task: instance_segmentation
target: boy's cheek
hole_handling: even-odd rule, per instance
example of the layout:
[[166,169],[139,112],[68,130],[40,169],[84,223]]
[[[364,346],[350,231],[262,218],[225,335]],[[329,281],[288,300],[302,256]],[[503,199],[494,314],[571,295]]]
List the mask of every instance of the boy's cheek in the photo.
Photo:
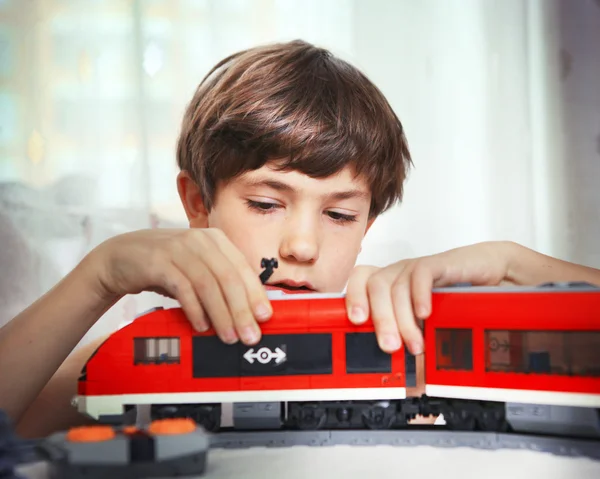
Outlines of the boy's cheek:
[[345,288],[351,276],[356,261],[356,257],[352,257],[350,262],[350,257],[345,258],[340,258],[338,262],[332,264],[324,265],[323,271],[328,271],[330,274],[323,273],[323,275],[328,276],[327,292],[342,292]]

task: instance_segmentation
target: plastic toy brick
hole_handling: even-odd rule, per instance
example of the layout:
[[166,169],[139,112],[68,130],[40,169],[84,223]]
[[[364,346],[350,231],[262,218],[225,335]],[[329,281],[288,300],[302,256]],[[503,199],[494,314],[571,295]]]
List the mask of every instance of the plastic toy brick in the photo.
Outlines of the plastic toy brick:
[[12,425],[4,411],[0,410],[0,476],[4,479],[21,479],[16,471],[22,466],[31,463],[46,462],[49,467],[50,477],[54,479],[104,478],[127,479],[174,476],[179,477],[203,475],[205,470],[209,441],[208,435],[190,419],[170,419],[152,422],[148,428],[138,429],[132,426],[116,428],[106,425],[85,426],[54,434],[42,440],[23,440],[14,433]]
[[278,268],[278,262],[276,258],[263,258],[261,261],[261,268],[264,268],[264,271],[260,275],[260,279],[263,284],[266,283],[273,273],[273,269]]
[[106,425],[85,426],[54,434],[40,443],[38,447],[40,458],[50,463],[51,478],[60,479],[89,479],[110,477],[116,479],[134,478],[198,476],[204,474],[209,441],[206,433],[190,419],[170,419],[153,422],[147,429],[139,430],[133,426],[116,429]]

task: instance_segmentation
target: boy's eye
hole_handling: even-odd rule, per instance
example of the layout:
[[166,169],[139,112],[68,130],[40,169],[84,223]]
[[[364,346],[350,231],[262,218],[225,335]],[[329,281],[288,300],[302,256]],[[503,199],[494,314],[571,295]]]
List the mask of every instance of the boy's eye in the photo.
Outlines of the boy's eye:
[[[275,210],[282,207],[281,204],[247,199],[246,202],[249,208],[259,213],[265,214]],[[342,224],[353,222],[357,221],[357,216],[353,215],[349,215],[334,211],[327,211],[326,213],[334,222]]]
[[275,203],[264,202],[254,201],[256,200],[251,200],[247,199],[247,205],[252,209],[257,210],[261,212],[265,212],[277,208],[279,205]]
[[337,222],[342,223],[355,222],[357,217],[354,215],[349,215],[333,211],[328,211],[327,213],[330,218]]

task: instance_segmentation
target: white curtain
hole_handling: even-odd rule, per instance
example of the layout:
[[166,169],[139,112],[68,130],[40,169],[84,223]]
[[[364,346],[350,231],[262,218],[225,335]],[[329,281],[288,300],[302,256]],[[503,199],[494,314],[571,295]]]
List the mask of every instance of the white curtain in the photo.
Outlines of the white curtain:
[[[427,254],[464,244],[491,239],[509,239],[563,258],[600,266],[600,155],[600,6],[597,0],[516,0],[377,0],[368,2],[347,0],[108,0],[104,1],[0,0],[0,247],[0,325],[48,289],[93,247],[111,235],[138,228],[186,225],[176,192],[174,147],[184,109],[200,79],[219,59],[239,49],[266,42],[302,38],[328,48],[360,67],[384,92],[404,124],[416,166],[407,183],[405,201],[377,221],[367,238],[359,262],[382,265],[409,256]],[[153,294],[125,298],[91,331],[86,340],[111,330],[140,312],[166,301]]]
[[436,0],[390,2],[383,0],[357,3],[353,56],[385,92],[406,126],[416,166],[408,182],[405,203],[381,220],[368,240],[363,260],[382,263],[407,256],[427,254],[467,243],[496,239],[509,239],[565,259],[600,266],[600,206],[600,5],[595,0],[463,0],[455,2]]

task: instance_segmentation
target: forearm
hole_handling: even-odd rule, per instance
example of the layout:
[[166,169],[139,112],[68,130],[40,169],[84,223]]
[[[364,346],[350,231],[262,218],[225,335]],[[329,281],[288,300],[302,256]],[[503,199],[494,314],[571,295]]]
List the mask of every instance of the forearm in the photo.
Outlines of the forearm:
[[20,419],[16,426],[16,431],[22,438],[34,438],[45,437],[57,431],[62,431],[78,425],[95,423],[93,419],[78,412],[71,404],[71,400],[77,393],[78,378],[81,374],[81,370],[89,358],[107,337],[101,337],[80,348],[68,357],[53,376]]
[[13,421],[18,422],[24,413],[40,393],[78,343],[93,324],[116,302],[117,298],[103,297],[96,285],[88,263],[85,259],[55,287],[25,310],[0,330],[0,407],[6,411]]
[[520,285],[535,285],[547,282],[566,282],[575,281],[586,282],[600,286],[600,270],[593,268],[568,262],[544,255],[528,248],[514,243],[506,243],[504,247],[508,257],[508,270],[506,279],[511,282]]

